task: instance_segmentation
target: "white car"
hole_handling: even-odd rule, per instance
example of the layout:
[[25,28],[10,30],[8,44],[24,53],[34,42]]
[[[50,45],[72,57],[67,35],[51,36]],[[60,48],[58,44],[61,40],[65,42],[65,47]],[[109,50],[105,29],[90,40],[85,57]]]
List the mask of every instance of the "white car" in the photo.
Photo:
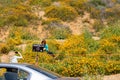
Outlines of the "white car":
[[60,78],[57,74],[53,74],[53,72],[48,71],[42,68],[39,68],[29,64],[20,64],[6,63],[0,63],[0,80],[56,80]]

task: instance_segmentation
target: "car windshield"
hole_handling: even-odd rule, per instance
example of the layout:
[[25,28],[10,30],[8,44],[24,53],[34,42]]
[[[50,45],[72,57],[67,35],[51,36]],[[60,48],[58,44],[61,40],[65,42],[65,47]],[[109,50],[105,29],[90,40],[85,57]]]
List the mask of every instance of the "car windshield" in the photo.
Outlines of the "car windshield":
[[26,66],[36,71],[46,75],[47,76],[53,79],[60,78],[61,76],[56,73],[54,73],[50,71],[43,68],[37,67],[32,65],[28,65],[30,66]]

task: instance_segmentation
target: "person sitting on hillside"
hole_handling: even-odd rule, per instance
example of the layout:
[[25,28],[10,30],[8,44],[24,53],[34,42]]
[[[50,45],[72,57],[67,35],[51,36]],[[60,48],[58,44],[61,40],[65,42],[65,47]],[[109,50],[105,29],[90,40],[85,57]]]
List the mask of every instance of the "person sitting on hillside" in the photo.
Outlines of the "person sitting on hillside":
[[44,47],[43,50],[47,52],[49,54],[54,57],[54,56],[53,52],[49,51],[49,48],[47,43],[46,45],[46,40],[44,40],[46,39],[42,40],[41,45],[45,46]]
[[43,50],[46,51],[50,50],[48,48],[48,44],[46,44],[46,40],[42,40],[41,45],[45,46],[44,47]]

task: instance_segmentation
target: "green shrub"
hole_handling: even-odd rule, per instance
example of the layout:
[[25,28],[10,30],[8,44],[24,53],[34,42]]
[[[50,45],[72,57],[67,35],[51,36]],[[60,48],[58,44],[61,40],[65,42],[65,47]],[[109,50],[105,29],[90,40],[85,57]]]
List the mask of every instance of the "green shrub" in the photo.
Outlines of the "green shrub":
[[80,55],[86,55],[88,53],[95,52],[99,49],[100,45],[99,42],[96,41],[92,39],[91,34],[87,32],[86,32],[83,34],[78,36],[74,36],[70,37],[67,39],[66,40],[62,46],[61,45],[61,49],[64,53],[72,55],[77,55],[75,56]]
[[[57,18],[49,18],[50,19],[44,20],[42,21],[42,25],[48,25],[49,26],[49,28],[52,28],[52,26],[54,26],[54,24],[61,24],[61,20]],[[53,24],[53,25],[52,25]]]
[[68,2],[70,6],[75,8],[75,9],[79,14],[83,14],[84,10],[86,10],[86,6],[88,6],[84,4],[88,1],[86,0],[69,0]]
[[38,40],[39,39],[38,36],[35,35],[35,33],[31,33],[29,30],[25,29],[23,30],[22,31],[21,38],[24,40]]
[[42,0],[41,2],[41,6],[46,7],[51,5],[51,0]]
[[115,23],[116,24],[111,25],[106,28],[103,29],[105,30],[102,30],[101,34],[101,38],[109,38],[113,36],[120,36],[120,28],[119,24]]
[[110,56],[110,59],[116,61],[120,61],[120,57],[119,54],[112,54],[114,55]]
[[18,3],[20,4],[17,4],[13,6],[7,5],[9,6],[4,7],[4,8],[1,13],[1,16],[2,14],[5,21],[5,23],[4,21],[5,25],[10,25],[13,24],[11,25],[22,26],[27,26],[29,22],[30,24],[32,20],[37,19],[36,17],[37,16],[33,14],[31,10],[31,6],[27,5],[25,5]]
[[118,53],[120,48],[119,47],[120,41],[119,36],[120,38],[120,25],[119,27],[118,23],[114,23],[116,24],[110,25],[106,28],[103,30],[102,29],[101,36],[102,40],[100,42],[100,47],[101,45],[100,49],[102,50],[106,53],[112,54],[113,53]]
[[[38,39],[38,37],[28,31],[29,32],[25,32],[21,35],[21,39],[26,40],[33,40]],[[24,31],[24,30],[23,29],[23,31]]]
[[110,8],[106,8],[106,10],[104,11],[106,11],[105,15],[107,19],[107,21],[109,24],[113,24],[117,22],[117,19],[118,21],[120,17],[120,13],[119,9],[120,5],[117,4],[115,5]]
[[15,37],[17,38],[11,38],[7,39],[7,44],[10,45],[18,45],[22,43],[22,41],[20,37]]
[[0,27],[3,27],[5,24],[5,19],[4,19],[0,17]]
[[18,18],[20,19],[16,20],[14,24],[16,25],[14,26],[27,26],[28,24],[28,20],[24,18]]
[[105,3],[103,1],[99,0],[91,0],[90,3],[91,3],[96,7],[101,6],[105,6]]
[[50,32],[53,37],[57,39],[65,39],[69,37],[71,33],[70,29],[67,27],[59,27],[55,28]]
[[100,49],[104,51],[103,52],[107,53],[108,54],[116,53],[117,49],[117,44],[107,39],[102,39],[100,42]]
[[64,51],[64,54],[68,55],[72,55],[77,56],[83,54],[83,55],[87,53],[87,47],[85,42],[84,41],[84,36],[82,35],[77,35],[79,36],[75,35],[77,36],[72,36],[65,40],[67,41],[63,42],[65,43],[60,46],[60,47],[62,51],[63,53]]
[[31,0],[30,3],[32,5],[39,5],[43,7],[46,7],[51,5],[51,0]]
[[1,46],[0,49],[0,53],[5,54],[9,52],[9,46],[8,46],[5,44],[1,45],[0,46]]
[[60,19],[64,21],[70,21],[75,19],[78,15],[74,8],[73,8],[69,6],[64,6],[60,5],[62,6],[51,6],[46,8],[45,12],[46,12],[45,16],[47,16],[49,18],[56,18]]
[[100,74],[104,74],[104,64],[96,59],[94,58],[84,58],[86,57],[81,58],[77,57],[71,57],[73,56],[70,57],[65,59],[60,63],[58,63],[62,65],[61,67],[59,64],[59,68],[61,68],[56,70],[57,72],[58,73],[65,76],[76,77],[77,77],[83,76],[87,74],[91,75],[89,74],[95,75]]
[[9,38],[15,39],[15,38],[19,37],[19,39],[28,40],[33,40],[38,39],[37,35],[36,37],[35,34],[31,33],[30,31],[23,27],[18,27],[14,26],[16,27],[11,28],[9,36]]
[[96,32],[98,32],[103,29],[104,29],[105,25],[100,21],[102,20],[95,20],[95,24],[94,22],[93,28],[94,28]]
[[58,49],[59,51],[59,46],[60,46],[57,41],[52,39],[53,40],[48,40],[47,43],[49,47],[49,50],[55,54],[57,54]]
[[90,75],[93,76],[93,75],[95,76],[107,74],[110,74],[115,73],[113,74],[119,73],[120,69],[119,67],[120,65],[118,61],[113,61],[103,62],[98,59],[94,57],[95,58],[80,57],[82,58],[78,57],[72,57],[74,56],[67,58],[62,61],[58,61],[54,62],[56,64],[46,63],[48,64],[44,63],[39,64],[43,67],[48,68],[48,69],[58,73],[64,76],[77,77],[89,75],[90,77]]
[[104,74],[108,74],[107,75],[120,73],[120,65],[119,61],[108,61],[105,65],[105,71],[106,73]]
[[85,30],[83,34],[84,36],[84,41],[86,44],[85,45],[87,46],[88,52],[93,52],[99,49],[100,46],[98,41],[96,41],[93,39],[92,38],[92,34],[87,30]]
[[17,22],[18,17],[16,15],[12,16],[14,15],[11,15],[7,17],[7,22],[6,20],[7,24],[13,24],[16,20]]
[[66,26],[61,23],[61,20],[60,20],[56,18],[51,18],[49,19],[45,21],[44,20],[42,24],[45,24],[43,25],[47,24],[47,27],[44,29],[49,30],[50,34],[51,34],[50,38],[61,39],[69,38],[68,37],[70,34],[71,36],[71,29],[70,31],[69,27]]

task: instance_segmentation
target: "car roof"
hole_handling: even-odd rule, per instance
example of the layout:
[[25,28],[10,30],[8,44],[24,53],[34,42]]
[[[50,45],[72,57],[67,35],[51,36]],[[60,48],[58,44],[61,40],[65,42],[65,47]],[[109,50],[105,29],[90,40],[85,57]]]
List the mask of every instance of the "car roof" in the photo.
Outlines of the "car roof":
[[3,66],[12,66],[10,67],[15,66],[23,66],[21,67],[25,66],[23,67],[28,66],[32,64],[22,63],[0,63],[1,68]]

